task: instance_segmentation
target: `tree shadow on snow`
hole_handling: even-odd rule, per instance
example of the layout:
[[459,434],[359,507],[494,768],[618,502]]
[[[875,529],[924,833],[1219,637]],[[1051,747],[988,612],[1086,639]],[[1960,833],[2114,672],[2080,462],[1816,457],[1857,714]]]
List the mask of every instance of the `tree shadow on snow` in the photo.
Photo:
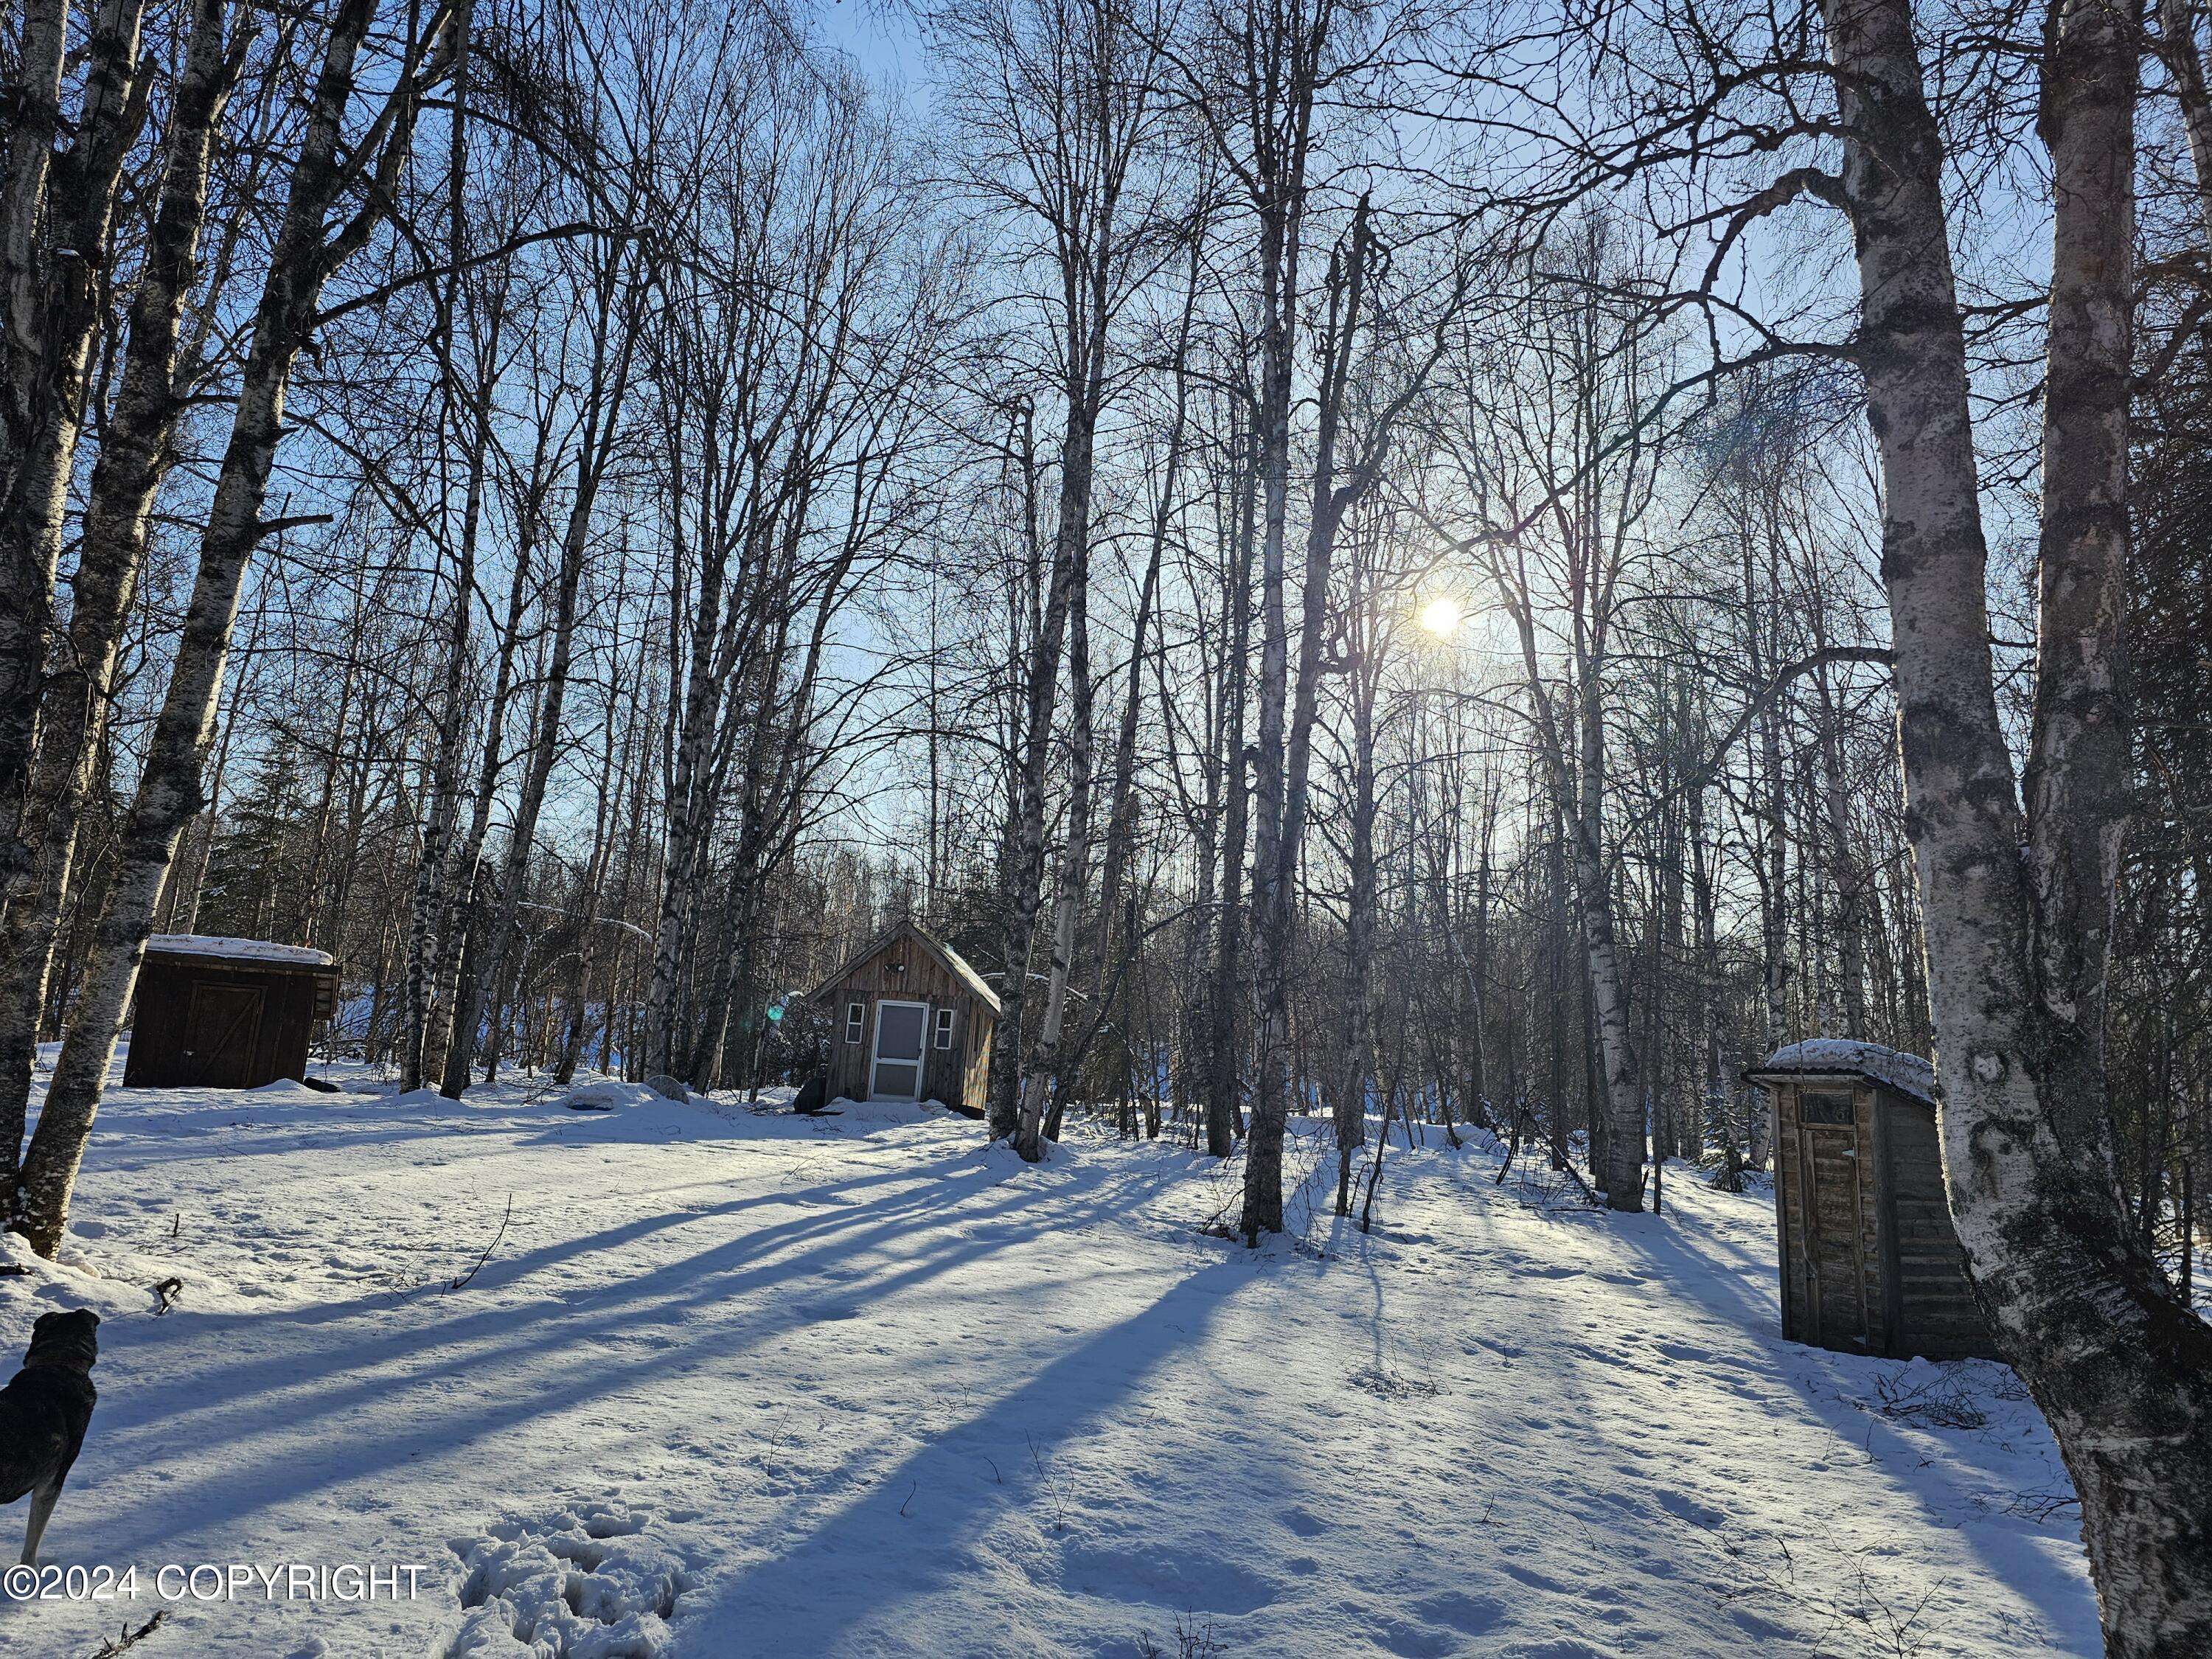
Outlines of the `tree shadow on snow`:
[[[1047,1538],[1067,1534],[1066,1499],[1053,1467],[1061,1451],[1121,1411],[1152,1373],[1181,1351],[1198,1349],[1235,1286],[1252,1282],[1249,1264],[1228,1256],[1194,1269],[1133,1313],[1058,1355],[1014,1388],[975,1408],[902,1461],[861,1475],[866,1488],[759,1561],[717,1582],[712,1605],[685,1629],[687,1652],[757,1653],[795,1642],[813,1651],[847,1651],[847,1638],[864,1628],[919,1651],[933,1646],[928,1631],[915,1626],[883,1629],[901,1607],[960,1583],[1006,1571],[1005,1561],[982,1562],[974,1547],[996,1523],[1024,1513]],[[979,1588],[981,1598],[1000,1607],[1000,1634],[1018,1648],[1018,1607],[999,1604],[998,1586]],[[1024,1553],[1050,1571],[1050,1549]],[[713,1617],[718,1608],[743,1621],[736,1628]]]
[[[984,1259],[1042,1243],[1122,1212],[1151,1170],[1100,1182],[1083,1197],[1003,1177],[972,1152],[948,1172],[907,1167],[901,1190],[854,1200],[852,1194],[898,1178],[890,1174],[753,1194],[669,1216],[646,1217],[486,1266],[460,1310],[434,1293],[398,1302],[388,1296],[270,1315],[179,1313],[163,1322],[113,1322],[104,1333],[102,1419],[72,1485],[94,1489],[111,1470],[159,1470],[162,1502],[112,1515],[98,1541],[101,1558],[125,1561],[178,1541],[169,1519],[191,1515],[195,1534],[222,1538],[241,1519],[301,1497],[364,1481],[410,1460],[465,1453],[532,1423],[616,1394],[640,1394],[831,1318],[856,1337],[866,1330],[868,1308]],[[775,1204],[801,1212],[615,1277],[518,1302],[511,1292],[554,1261],[636,1246],[654,1234]],[[809,1291],[799,1304],[764,1294],[737,1318],[714,1318],[736,1302],[787,1284]],[[611,1351],[607,1341],[661,1342],[648,1354]]]

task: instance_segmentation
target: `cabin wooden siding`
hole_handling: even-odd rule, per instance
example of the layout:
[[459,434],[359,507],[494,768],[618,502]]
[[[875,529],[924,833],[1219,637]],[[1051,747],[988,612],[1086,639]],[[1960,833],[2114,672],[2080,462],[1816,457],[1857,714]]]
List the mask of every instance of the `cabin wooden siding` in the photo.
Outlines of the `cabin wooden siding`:
[[1777,1119],[1775,1187],[1784,1335],[1838,1351],[1944,1358],[1996,1353],[1966,1280],[1963,1255],[1946,1206],[1932,1106],[1864,1079],[1803,1078],[1773,1084]]
[[[922,1098],[967,1111],[980,1109],[984,1103],[995,1016],[920,939],[902,929],[817,995],[830,1018],[829,1093],[854,1099],[867,1099],[871,1091],[870,1065],[874,1045],[878,1003],[884,1000],[925,1003]],[[951,1009],[954,1021],[950,1048],[939,1049],[935,1041],[939,1010]],[[863,1008],[857,1041],[849,1041],[848,1010],[856,1002]]]
[[314,1025],[334,1014],[338,971],[331,967],[149,951],[138,977],[124,1086],[253,1088],[283,1078],[304,1078]]

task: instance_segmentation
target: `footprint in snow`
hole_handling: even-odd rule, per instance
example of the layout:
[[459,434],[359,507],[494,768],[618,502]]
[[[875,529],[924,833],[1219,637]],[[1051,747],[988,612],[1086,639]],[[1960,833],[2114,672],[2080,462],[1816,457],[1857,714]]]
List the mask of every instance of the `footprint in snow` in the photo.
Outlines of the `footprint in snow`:
[[1662,1489],[1655,1495],[1655,1501],[1660,1508],[1676,1518],[1708,1531],[1719,1528],[1728,1518],[1723,1512],[1676,1491]]
[[1287,1528],[1301,1538],[1312,1538],[1326,1529],[1326,1523],[1302,1505],[1291,1504],[1282,1511],[1279,1518]]
[[459,1630],[443,1651],[451,1659],[661,1659],[674,1648],[668,1622],[691,1580],[682,1558],[649,1534],[654,1516],[617,1502],[591,1502],[533,1519],[507,1519],[491,1527],[484,1536],[449,1540],[464,1569],[459,1597],[465,1612]]

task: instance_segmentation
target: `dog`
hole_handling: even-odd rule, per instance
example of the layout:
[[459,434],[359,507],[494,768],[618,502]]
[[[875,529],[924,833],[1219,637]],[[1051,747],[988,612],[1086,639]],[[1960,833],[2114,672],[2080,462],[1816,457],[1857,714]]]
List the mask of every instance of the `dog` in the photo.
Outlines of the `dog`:
[[9,1504],[27,1493],[32,1497],[21,1562],[35,1568],[40,1540],[65,1480],[82,1445],[97,1398],[88,1371],[97,1360],[97,1315],[89,1309],[43,1314],[35,1321],[22,1367],[0,1393],[0,1504]]

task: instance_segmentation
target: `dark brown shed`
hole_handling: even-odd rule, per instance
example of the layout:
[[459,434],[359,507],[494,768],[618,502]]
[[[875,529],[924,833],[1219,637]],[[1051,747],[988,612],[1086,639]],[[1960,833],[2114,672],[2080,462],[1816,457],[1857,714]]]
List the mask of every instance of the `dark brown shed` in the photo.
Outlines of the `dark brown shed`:
[[1936,1121],[1933,1068],[1926,1060],[1866,1042],[1815,1038],[1781,1048],[1745,1076],[1771,1091],[1776,1124],[1774,1181],[1784,1336],[1838,1351],[1929,1358],[1997,1357],[1968,1285],[1964,1255],[1947,1208]]
[[251,1088],[284,1078],[304,1079],[313,1028],[335,1015],[339,970],[332,956],[315,948],[212,936],[156,934],[150,939],[136,988],[136,1006],[124,1078],[125,1086]]
[[911,921],[902,921],[879,935],[811,992],[808,999],[830,1015],[829,1095],[860,1100],[936,1101],[956,1109],[980,1113],[984,1104],[994,1031],[1001,1008],[999,998],[959,954]]

